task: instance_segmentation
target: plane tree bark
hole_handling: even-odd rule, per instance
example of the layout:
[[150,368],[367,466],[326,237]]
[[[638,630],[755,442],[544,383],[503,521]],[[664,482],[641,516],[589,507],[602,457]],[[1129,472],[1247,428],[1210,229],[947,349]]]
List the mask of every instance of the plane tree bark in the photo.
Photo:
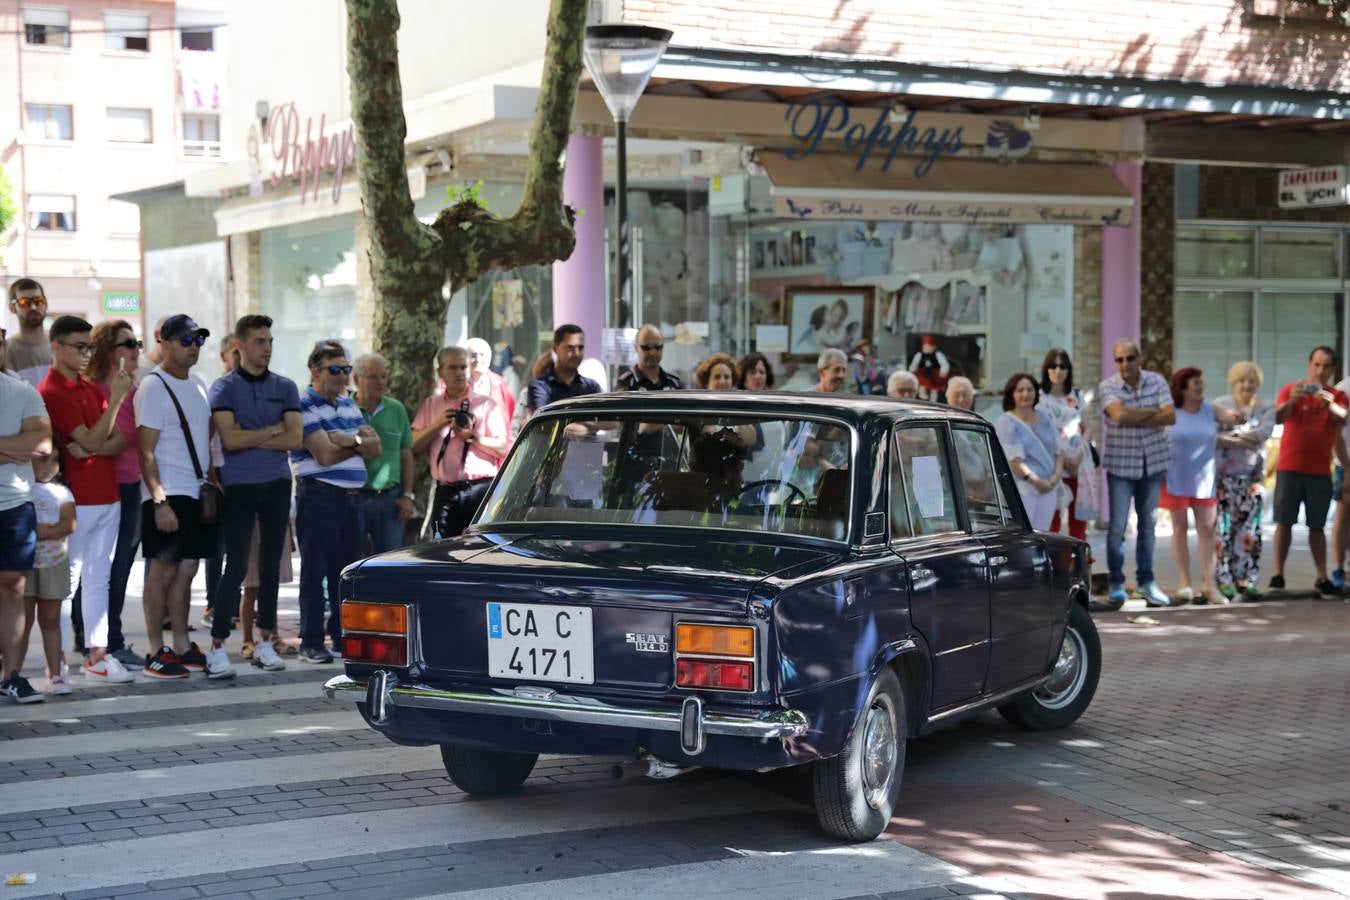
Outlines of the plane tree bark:
[[397,49],[398,0],[348,0],[348,63],[357,148],[358,179],[369,230],[371,273],[375,292],[374,349],[390,361],[390,392],[415,409],[432,385],[434,358],[443,333],[447,305],[441,290],[448,280],[452,293],[492,270],[546,264],[569,258],[575,244],[574,211],[562,202],[563,156],[566,147],[581,67],[587,0],[553,0],[548,15],[546,53],[538,105],[532,131],[522,203],[514,215],[501,219],[468,197],[443,210],[430,227],[417,219],[409,186],[404,147],[406,131]]

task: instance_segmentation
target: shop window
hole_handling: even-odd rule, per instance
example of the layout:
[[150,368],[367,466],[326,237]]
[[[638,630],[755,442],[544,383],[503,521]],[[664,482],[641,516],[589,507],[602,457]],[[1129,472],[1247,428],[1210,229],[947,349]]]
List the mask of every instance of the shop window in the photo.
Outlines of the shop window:
[[1236,361],[1248,358],[1251,352],[1253,294],[1243,291],[1183,290],[1176,293],[1174,303],[1174,356],[1176,367],[1193,366],[1202,369],[1215,392],[1221,391],[1228,367]]
[[[1306,377],[1308,358],[1312,347],[1327,345],[1337,349],[1339,357],[1342,329],[1343,294],[1328,292],[1262,292],[1258,302],[1257,343],[1257,362],[1262,367],[1270,397],[1283,385]],[[1230,362],[1242,358],[1243,354],[1232,358]]]
[[72,232],[76,231],[75,206],[75,197],[70,195],[55,195],[29,194],[28,199],[28,230],[33,231],[62,232]]
[[214,51],[214,29],[208,28],[185,28],[180,30],[180,49],[202,52],[209,52]]
[[109,107],[107,111],[107,132],[109,141],[121,143],[152,143],[152,117],[150,109]]
[[104,12],[104,29],[107,49],[122,51],[149,52],[149,14],[114,13]]
[[137,204],[121,200],[109,199],[108,203],[106,224],[109,233],[117,235],[136,235],[140,233],[140,208]]
[[1336,232],[1307,230],[1281,230],[1262,228],[1261,235],[1260,271],[1262,277],[1295,278],[1339,278],[1340,234]]
[[1246,277],[1254,274],[1254,260],[1255,230],[1246,228],[1177,228],[1175,242],[1175,273],[1177,277],[1200,276],[1229,277]]
[[68,105],[25,104],[26,124],[26,134],[31,139],[57,141],[73,141],[72,107]]
[[220,136],[220,120],[218,114],[184,113],[182,117],[182,153],[185,158],[219,158],[222,154],[222,146]]
[[59,9],[36,7],[23,7],[22,12],[25,42],[29,45],[70,48],[69,10]]

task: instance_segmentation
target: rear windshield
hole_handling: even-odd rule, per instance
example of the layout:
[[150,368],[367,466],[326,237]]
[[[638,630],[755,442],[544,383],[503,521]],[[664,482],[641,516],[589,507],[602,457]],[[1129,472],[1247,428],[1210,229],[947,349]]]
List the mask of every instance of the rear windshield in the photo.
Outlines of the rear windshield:
[[774,532],[846,540],[851,494],[852,435],[847,427],[822,421],[730,415],[637,413],[603,418],[544,417],[526,429],[476,523],[560,522],[676,526]]

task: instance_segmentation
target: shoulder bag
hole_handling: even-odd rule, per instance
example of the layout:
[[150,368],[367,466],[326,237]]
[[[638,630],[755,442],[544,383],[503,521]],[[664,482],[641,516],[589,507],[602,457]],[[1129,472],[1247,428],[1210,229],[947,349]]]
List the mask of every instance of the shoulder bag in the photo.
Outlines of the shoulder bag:
[[223,508],[223,492],[215,483],[208,480],[200,464],[191,430],[183,409],[171,387],[159,373],[155,372],[156,377],[162,382],[172,401],[178,416],[194,472],[200,484],[198,501],[199,507],[199,522],[204,525],[216,524],[220,519]]

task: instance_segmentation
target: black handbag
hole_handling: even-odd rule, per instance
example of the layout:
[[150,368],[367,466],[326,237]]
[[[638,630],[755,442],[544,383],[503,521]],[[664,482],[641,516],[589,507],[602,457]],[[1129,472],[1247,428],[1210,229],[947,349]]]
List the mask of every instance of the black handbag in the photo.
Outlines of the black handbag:
[[177,412],[194,472],[200,484],[198,501],[199,507],[199,522],[204,525],[216,524],[220,519],[223,511],[224,499],[222,490],[214,483],[207,479],[198,458],[190,428],[183,409],[176,396],[164,378],[156,371],[155,376],[163,383]]

